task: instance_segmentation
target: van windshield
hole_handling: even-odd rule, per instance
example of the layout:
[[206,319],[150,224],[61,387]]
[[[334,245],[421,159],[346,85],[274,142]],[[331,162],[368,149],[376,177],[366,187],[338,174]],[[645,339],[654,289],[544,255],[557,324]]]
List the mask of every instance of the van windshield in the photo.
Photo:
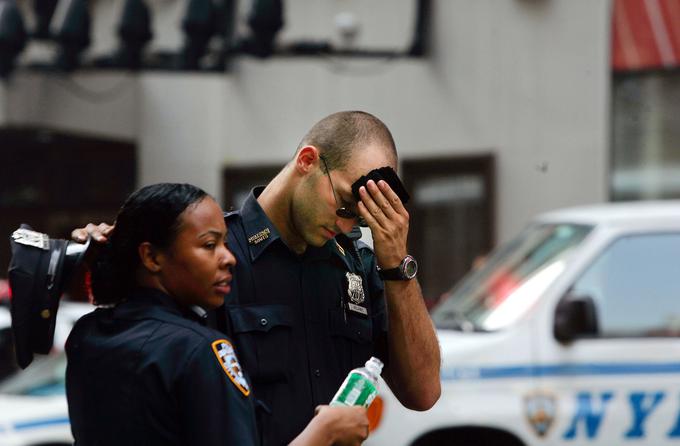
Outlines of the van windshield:
[[593,226],[570,224],[535,224],[524,230],[518,237],[495,252],[488,258],[477,262],[477,267],[464,278],[444,299],[431,315],[438,328],[468,331],[494,331],[509,326],[522,316],[565,269],[567,258],[582,241],[591,230]]

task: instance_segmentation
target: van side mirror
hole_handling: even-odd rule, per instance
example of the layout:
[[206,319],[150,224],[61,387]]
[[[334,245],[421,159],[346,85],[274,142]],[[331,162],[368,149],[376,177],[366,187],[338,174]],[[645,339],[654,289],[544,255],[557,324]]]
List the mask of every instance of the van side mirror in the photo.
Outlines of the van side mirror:
[[562,343],[568,343],[577,338],[584,337],[594,336],[598,334],[597,311],[593,299],[589,296],[577,296],[567,293],[558,304],[556,309],[554,323],[554,335],[557,340]]

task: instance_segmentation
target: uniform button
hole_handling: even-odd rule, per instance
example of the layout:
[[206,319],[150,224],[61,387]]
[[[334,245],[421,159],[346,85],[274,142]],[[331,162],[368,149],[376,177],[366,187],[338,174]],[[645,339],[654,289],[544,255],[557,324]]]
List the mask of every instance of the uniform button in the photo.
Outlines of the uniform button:
[[268,324],[268,320],[266,318],[262,318],[260,321],[260,323],[262,326],[266,326]]
[[360,336],[361,336],[361,331],[357,331],[357,335]]
[[316,377],[320,377],[321,374],[319,369],[315,369],[314,374]]

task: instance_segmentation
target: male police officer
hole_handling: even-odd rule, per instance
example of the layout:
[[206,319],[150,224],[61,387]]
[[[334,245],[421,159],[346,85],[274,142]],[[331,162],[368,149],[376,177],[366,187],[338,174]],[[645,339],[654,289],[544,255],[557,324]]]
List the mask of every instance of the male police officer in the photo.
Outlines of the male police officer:
[[[387,127],[377,118],[367,113],[353,111],[332,114],[314,125],[299,144],[294,157],[266,187],[254,189],[241,210],[224,215],[229,231],[228,244],[237,259],[232,287],[223,310],[216,313],[217,325],[234,339],[244,366],[251,376],[255,394],[272,413],[262,419],[265,445],[277,445],[289,442],[312,418],[315,406],[329,401],[350,369],[362,365],[371,356],[377,356],[387,363],[383,376],[398,399],[408,408],[426,411],[440,396],[439,370],[440,358],[436,336],[415,277],[415,260],[407,253],[408,214],[398,196],[385,181],[370,181],[358,191],[360,202],[352,194],[352,183],[372,170],[386,166],[396,169],[397,155],[393,139]],[[346,236],[357,223],[360,215],[372,232],[375,253]],[[84,239],[89,231],[98,240],[104,240],[109,228],[105,226],[90,226],[73,232],[74,239]]]

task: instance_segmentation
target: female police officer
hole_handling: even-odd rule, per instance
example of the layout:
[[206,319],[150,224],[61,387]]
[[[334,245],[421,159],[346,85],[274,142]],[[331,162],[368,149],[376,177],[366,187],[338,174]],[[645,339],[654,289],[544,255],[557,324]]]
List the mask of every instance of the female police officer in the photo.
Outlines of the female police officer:
[[[158,184],[143,188],[131,195],[121,209],[105,255],[95,268],[93,283],[95,298],[102,307],[82,318],[75,326],[67,343],[67,395],[73,432],[77,445],[143,445],[223,445],[227,444],[250,445],[258,443],[253,393],[245,373],[241,368],[231,342],[222,334],[203,325],[205,310],[220,306],[228,292],[235,259],[225,244],[226,229],[221,209],[213,199],[196,187],[183,184]],[[357,444],[367,436],[366,412],[357,408],[322,407],[317,415],[292,444]]]

